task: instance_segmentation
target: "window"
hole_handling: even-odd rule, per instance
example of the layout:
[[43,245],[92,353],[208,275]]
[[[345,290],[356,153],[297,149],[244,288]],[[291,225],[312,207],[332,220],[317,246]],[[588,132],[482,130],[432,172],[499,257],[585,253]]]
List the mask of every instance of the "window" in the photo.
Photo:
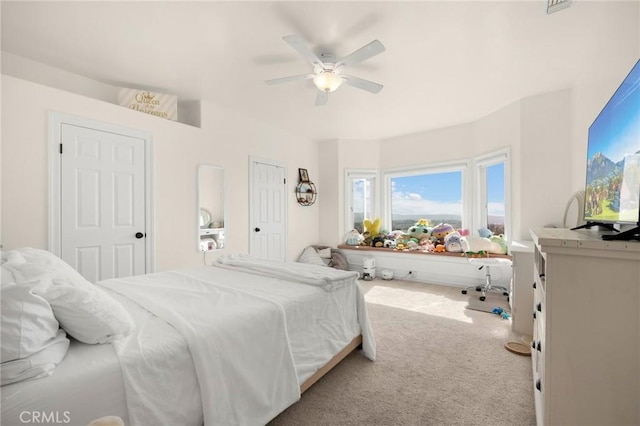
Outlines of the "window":
[[[432,226],[442,223],[449,223],[456,229],[467,228],[472,235],[476,235],[479,228],[487,227],[495,234],[504,234],[508,239],[509,233],[509,153],[508,148],[480,156],[449,163],[431,164],[418,168],[388,170],[382,172],[382,179],[378,181],[378,172],[370,170],[355,170],[347,171],[345,180],[346,208],[345,232],[355,229],[362,233],[362,222],[364,218],[382,217],[382,228],[389,231],[396,230],[406,231],[420,219],[427,219]],[[376,185],[381,181],[383,185]]]
[[362,234],[363,230],[363,222],[365,218],[372,219],[378,217],[378,207],[377,186],[376,184],[378,173],[377,171],[357,170],[359,171],[347,171],[345,179],[346,185],[346,209],[345,232],[355,229]]
[[392,229],[406,231],[420,219],[428,219],[431,224],[448,223],[457,229],[462,227],[463,215],[462,203],[463,183],[463,172],[459,170],[441,172],[412,174],[394,174],[389,176],[390,184],[390,212]]
[[501,153],[494,153],[476,160],[478,179],[478,187],[477,191],[478,199],[478,227],[485,227],[491,230],[495,234],[501,234],[508,235],[507,229],[508,219],[508,197],[507,184],[508,180],[507,153],[502,151]]

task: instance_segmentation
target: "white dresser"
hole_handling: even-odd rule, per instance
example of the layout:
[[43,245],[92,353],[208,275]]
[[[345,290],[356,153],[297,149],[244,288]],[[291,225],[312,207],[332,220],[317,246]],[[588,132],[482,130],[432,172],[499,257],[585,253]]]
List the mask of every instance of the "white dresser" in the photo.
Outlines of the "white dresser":
[[534,244],[534,322],[532,362],[537,425],[640,425],[640,242],[603,241],[597,232],[586,230],[574,231],[563,229],[548,228],[530,231]]

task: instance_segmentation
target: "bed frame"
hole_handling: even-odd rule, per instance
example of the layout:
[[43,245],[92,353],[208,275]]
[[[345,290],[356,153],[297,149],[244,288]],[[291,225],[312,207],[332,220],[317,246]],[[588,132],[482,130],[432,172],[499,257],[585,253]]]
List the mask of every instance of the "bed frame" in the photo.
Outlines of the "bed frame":
[[300,386],[301,393],[303,393],[311,387],[316,382],[326,374],[341,361],[349,355],[354,350],[362,345],[362,335],[358,335],[339,352],[333,357],[313,375]]

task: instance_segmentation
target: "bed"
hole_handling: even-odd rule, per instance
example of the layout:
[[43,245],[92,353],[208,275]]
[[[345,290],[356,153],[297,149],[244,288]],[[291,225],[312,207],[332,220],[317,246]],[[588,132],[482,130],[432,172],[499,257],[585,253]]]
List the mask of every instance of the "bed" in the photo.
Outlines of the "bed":
[[[375,341],[368,321],[363,294],[354,274],[325,267],[287,262],[259,261],[248,256],[228,255],[213,266],[185,269],[104,281],[91,286],[110,298],[131,322],[130,331],[106,338],[107,342],[88,344],[68,336],[69,344],[63,359],[43,377],[7,384],[1,387],[1,424],[43,424],[42,419],[80,426],[102,416],[120,416],[127,425],[164,424],[168,425],[265,424],[300,398],[301,394],[355,348],[361,347],[366,358],[375,360]],[[57,290],[53,295],[34,285],[29,276],[20,276],[19,268],[11,268],[3,254],[3,275],[8,268],[19,285],[30,286],[31,292],[49,297],[53,311],[60,320],[61,329],[72,329],[59,306],[59,280],[47,285]],[[55,267],[70,275],[69,269],[45,254]]]

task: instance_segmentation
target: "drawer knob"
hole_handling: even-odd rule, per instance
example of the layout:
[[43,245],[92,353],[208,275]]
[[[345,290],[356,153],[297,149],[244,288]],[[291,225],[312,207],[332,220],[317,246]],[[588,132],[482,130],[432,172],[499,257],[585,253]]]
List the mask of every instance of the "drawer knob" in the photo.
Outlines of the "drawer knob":
[[536,381],[535,386],[538,391],[541,391],[541,380],[539,379],[537,380]]
[[541,349],[541,343],[540,340],[537,344],[537,351],[539,351],[540,353]]
[[541,312],[542,311],[542,307],[541,303],[538,303],[536,309],[537,307],[537,311]]
[[536,344],[536,342],[534,341],[532,341],[531,345],[533,350],[534,348],[535,350]]
[[532,285],[533,289],[536,289],[537,287],[535,280]]
[[535,321],[536,317],[536,313],[534,310],[533,314],[533,318]]

